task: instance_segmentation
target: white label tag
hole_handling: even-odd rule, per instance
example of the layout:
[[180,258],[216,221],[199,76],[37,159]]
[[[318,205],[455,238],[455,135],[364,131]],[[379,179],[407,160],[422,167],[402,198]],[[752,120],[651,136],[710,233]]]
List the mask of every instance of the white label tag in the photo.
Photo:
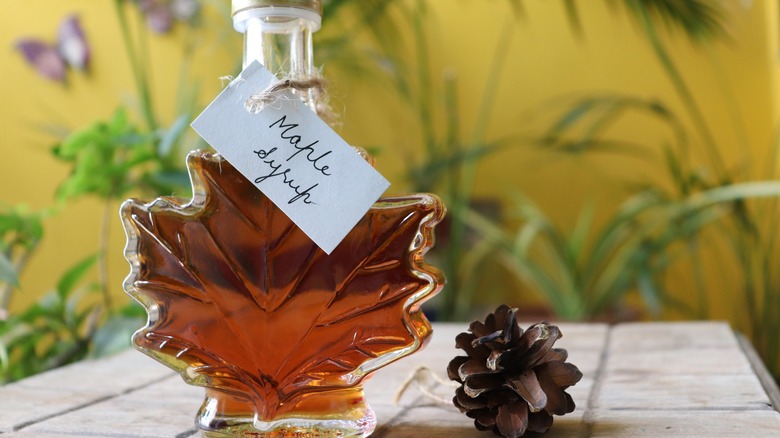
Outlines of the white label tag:
[[391,184],[299,99],[287,93],[275,103],[266,106],[259,113],[251,114],[244,106],[250,97],[266,90],[276,78],[256,61],[246,68],[237,79],[231,82],[192,124],[193,128],[243,175],[252,182],[324,251],[330,254]]

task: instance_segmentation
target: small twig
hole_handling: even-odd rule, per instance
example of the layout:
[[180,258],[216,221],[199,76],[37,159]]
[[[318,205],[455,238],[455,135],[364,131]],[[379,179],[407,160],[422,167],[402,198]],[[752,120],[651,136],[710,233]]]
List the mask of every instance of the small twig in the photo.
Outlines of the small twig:
[[[454,388],[461,386],[454,382],[448,381],[425,366],[420,366],[412,372],[402,384],[396,393],[394,399],[394,404],[398,404],[403,395],[408,389],[412,383],[416,383],[421,393],[426,397],[441,404],[448,405],[452,404],[451,400],[435,393],[433,390],[436,386],[441,385]],[[427,378],[434,380],[433,385]]]

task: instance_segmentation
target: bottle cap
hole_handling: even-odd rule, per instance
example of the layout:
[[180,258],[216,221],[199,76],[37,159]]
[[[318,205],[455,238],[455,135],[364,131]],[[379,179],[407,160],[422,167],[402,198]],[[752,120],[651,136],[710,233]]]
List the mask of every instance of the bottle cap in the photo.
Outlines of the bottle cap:
[[301,9],[316,13],[321,16],[322,14],[322,0],[232,0],[232,15],[234,16],[239,13],[250,9],[270,7],[293,8]]
[[304,19],[309,21],[312,25],[312,32],[320,29],[322,14],[322,0],[232,0],[232,14],[235,29],[240,32],[245,32],[248,21],[254,19],[261,19],[267,23],[267,29],[273,28],[275,20],[281,19]]

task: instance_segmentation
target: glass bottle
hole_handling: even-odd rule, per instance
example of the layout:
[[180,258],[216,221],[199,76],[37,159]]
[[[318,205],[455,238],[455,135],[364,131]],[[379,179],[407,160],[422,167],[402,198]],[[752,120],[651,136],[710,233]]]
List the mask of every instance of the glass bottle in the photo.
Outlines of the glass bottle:
[[[372,433],[377,420],[364,398],[362,384],[377,369],[420,349],[431,334],[431,327],[420,309],[421,303],[436,294],[444,284],[442,272],[426,264],[422,257],[433,244],[433,228],[444,216],[444,208],[436,195],[420,194],[380,198],[331,255],[325,254],[264,195],[217,153],[193,150],[186,159],[193,188],[193,199],[161,198],[149,203],[128,199],[120,211],[127,238],[125,255],[132,268],[123,289],[147,308],[149,322],[132,337],[137,349],[179,372],[186,382],[206,388],[205,399],[195,419],[204,436],[303,437],[363,437]],[[320,27],[321,0],[233,0],[235,29],[245,33],[244,65],[256,59],[281,78],[306,79],[313,74],[311,34]],[[294,90],[314,110],[317,106],[316,92]]]

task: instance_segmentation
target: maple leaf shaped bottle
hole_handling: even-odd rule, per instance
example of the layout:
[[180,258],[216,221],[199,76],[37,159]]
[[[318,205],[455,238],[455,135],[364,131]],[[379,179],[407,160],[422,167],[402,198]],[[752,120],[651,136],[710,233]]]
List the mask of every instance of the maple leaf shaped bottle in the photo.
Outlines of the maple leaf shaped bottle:
[[[159,198],[149,204],[129,199],[120,208],[127,239],[125,255],[132,268],[123,289],[147,309],[149,322],[132,337],[137,349],[179,372],[187,383],[205,387],[205,399],[195,419],[204,436],[303,437],[357,437],[370,435],[376,425],[375,415],[364,399],[362,384],[376,369],[422,348],[432,329],[419,306],[439,291],[445,281],[440,271],[424,263],[423,256],[433,243],[433,227],[443,218],[444,208],[436,196],[425,194],[380,198],[329,256],[320,249],[250,181],[218,154],[195,150],[186,158],[194,193],[192,199]],[[257,59],[278,76],[304,80],[313,75],[311,34],[320,26],[321,0],[233,0],[235,28],[245,33],[244,66]],[[306,90],[293,91],[316,111],[316,95]]]

